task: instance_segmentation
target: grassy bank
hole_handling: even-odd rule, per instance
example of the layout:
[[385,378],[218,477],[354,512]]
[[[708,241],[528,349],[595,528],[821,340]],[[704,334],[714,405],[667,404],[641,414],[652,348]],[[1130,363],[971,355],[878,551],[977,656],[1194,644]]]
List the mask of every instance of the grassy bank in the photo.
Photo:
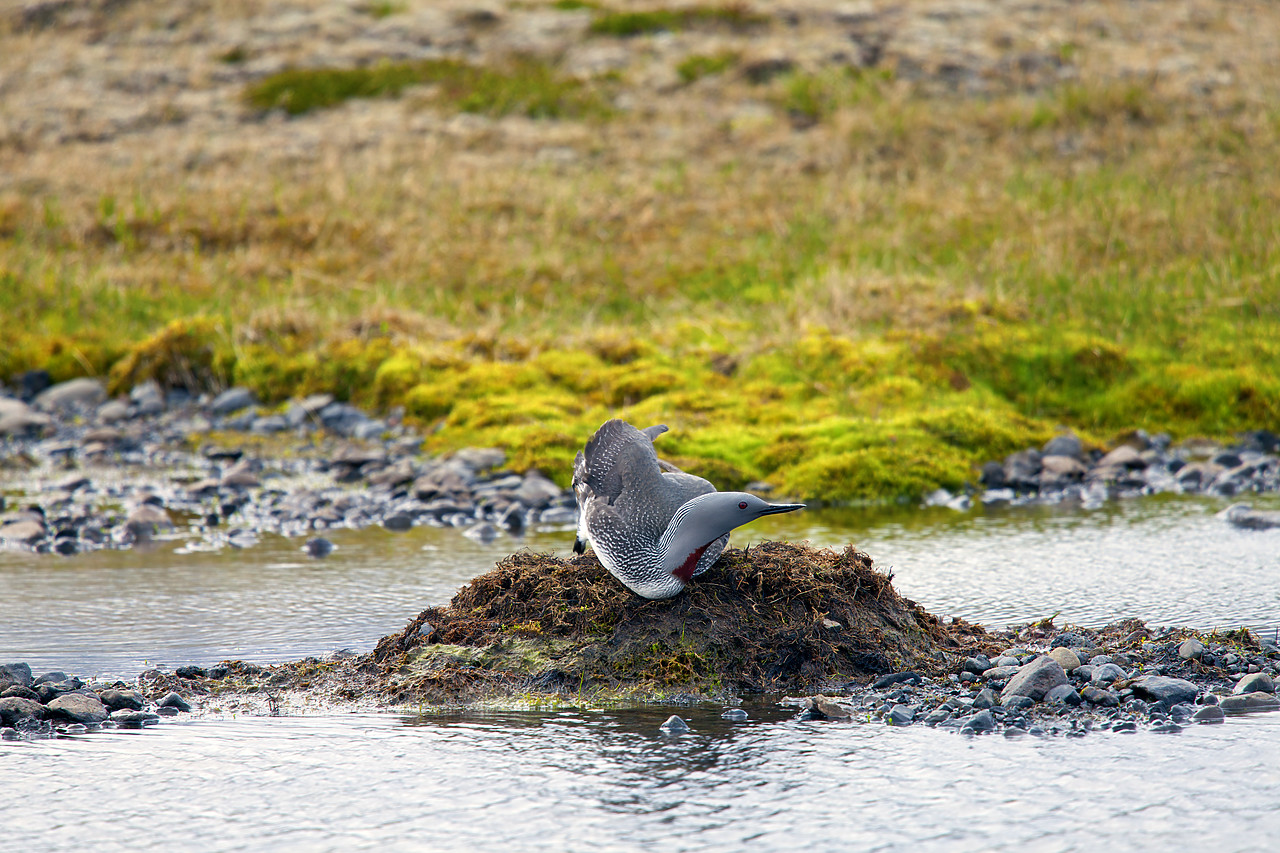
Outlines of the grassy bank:
[[[0,377],[42,366],[58,377],[107,375],[118,393],[145,377],[208,389],[245,383],[271,402],[322,389],[378,410],[402,405],[435,451],[483,443],[509,447],[516,467],[537,466],[566,482],[573,453],[608,416],[671,424],[662,452],[725,487],[765,478],[793,496],[850,501],[908,499],[974,478],[973,465],[1045,439],[1064,424],[1100,444],[1131,428],[1215,436],[1280,424],[1280,120],[1271,92],[1230,88],[1195,99],[1151,81],[1087,75],[1048,89],[971,96],[944,93],[878,72],[792,70],[766,79],[734,73],[735,52],[715,51],[715,63],[690,64],[665,104],[577,113],[527,108],[470,107],[451,79],[488,91],[506,83],[466,66],[432,66],[446,93],[400,85],[311,104],[296,128],[352,108],[412,115],[495,114],[467,136],[395,134],[355,151],[319,146],[307,157],[169,171],[134,167],[104,170],[88,149],[74,149],[37,191],[7,190],[0,199]],[[698,88],[755,105],[690,127],[685,113]],[[262,107],[289,103],[306,79],[293,77],[285,90],[245,90]],[[627,79],[581,91],[627,91]]]

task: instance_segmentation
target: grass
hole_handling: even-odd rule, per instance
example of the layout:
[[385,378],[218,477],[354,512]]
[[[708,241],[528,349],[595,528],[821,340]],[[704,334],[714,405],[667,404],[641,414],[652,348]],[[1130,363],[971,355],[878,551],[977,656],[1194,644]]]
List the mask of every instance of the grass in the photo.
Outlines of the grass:
[[[982,461],[1043,441],[1067,424],[1098,446],[1131,428],[1228,438],[1236,431],[1280,424],[1280,116],[1267,98],[1243,89],[1200,101],[1159,85],[1087,76],[1047,91],[945,96],[877,72],[799,71],[759,86],[715,70],[728,52],[693,61],[681,75],[705,80],[594,123],[599,97],[545,63],[484,68],[456,63],[389,64],[337,71],[296,71],[262,81],[252,96],[259,109],[284,108],[323,129],[326,105],[428,84],[438,105],[496,116],[561,116],[561,122],[498,121],[467,136],[387,136],[365,149],[296,160],[254,159],[194,173],[108,170],[96,156],[63,156],[41,191],[0,190],[0,378],[40,366],[62,379],[88,373],[108,377],[118,394],[145,377],[201,389],[246,383],[268,402],[324,389],[376,410],[402,405],[435,450],[496,443],[509,449],[514,467],[538,467],[566,483],[574,452],[608,416],[672,425],[661,452],[726,487],[765,478],[789,494],[859,502],[912,501],[939,485],[960,488]],[[759,104],[749,112],[706,113],[708,102]],[[547,146],[572,157],[540,159]]]
[[736,64],[740,56],[734,51],[721,51],[713,54],[696,54],[688,56],[676,66],[676,70],[682,82],[689,84],[705,77],[722,73]]
[[245,88],[244,101],[258,110],[281,109],[294,116],[359,98],[395,97],[411,86],[436,86],[436,100],[457,111],[497,116],[513,114],[549,119],[607,114],[609,108],[603,99],[576,79],[560,76],[548,64],[524,57],[503,68],[488,68],[450,59],[428,60],[412,62],[381,62],[367,67],[345,68],[289,69],[266,77]]

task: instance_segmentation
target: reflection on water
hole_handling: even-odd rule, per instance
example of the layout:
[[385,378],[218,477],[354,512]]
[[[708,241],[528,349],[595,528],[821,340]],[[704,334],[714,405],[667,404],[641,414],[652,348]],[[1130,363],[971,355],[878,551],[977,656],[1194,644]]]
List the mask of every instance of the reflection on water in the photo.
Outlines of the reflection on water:
[[776,709],[752,707],[748,723],[725,723],[716,708],[683,709],[694,731],[676,738],[657,732],[669,709],[476,715],[405,720],[389,716],[232,719],[169,724],[144,731],[0,746],[0,800],[5,801],[6,849],[67,849],[90,837],[96,850],[168,850],[177,842],[203,850],[511,850],[530,851],[673,850],[944,850],[1199,849],[1266,850],[1280,831],[1280,779],[1273,762],[1280,749],[1280,713],[1233,720],[1225,726],[1191,728],[1178,735],[1095,734],[1081,740],[989,737],[970,739],[921,727],[902,730],[872,724],[804,723],[780,717]]
[[[398,630],[426,606],[447,602],[458,588],[518,546],[570,556],[571,529],[478,544],[452,530],[417,528],[401,535],[373,528],[329,534],[339,549],[322,561],[303,555],[300,540],[268,535],[254,548],[175,554],[181,543],[167,543],[149,551],[103,551],[63,558],[0,551],[0,660],[26,660],[36,669],[130,676],[151,665],[209,664],[232,657],[268,663],[343,649],[369,650],[379,637]],[[1124,616],[1205,629],[1244,625],[1271,630],[1280,629],[1280,531],[1238,531],[1214,514],[1225,504],[1201,498],[1155,498],[1122,502],[1089,512],[1063,507],[1024,508],[962,515],[946,510],[889,514],[846,510],[809,512],[763,519],[734,533],[735,546],[778,537],[838,548],[851,541],[893,572],[897,588],[932,612],[999,627],[1059,614],[1057,622],[1096,627]],[[1280,506],[1274,497],[1258,506]]]

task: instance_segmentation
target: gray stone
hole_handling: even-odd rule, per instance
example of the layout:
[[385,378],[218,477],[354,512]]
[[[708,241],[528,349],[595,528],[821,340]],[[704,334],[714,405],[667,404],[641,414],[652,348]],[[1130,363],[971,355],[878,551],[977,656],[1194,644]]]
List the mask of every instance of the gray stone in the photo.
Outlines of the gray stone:
[[1052,438],[1043,446],[1042,451],[1044,457],[1061,456],[1079,460],[1083,458],[1083,445],[1079,437],[1068,431],[1057,435]]
[[399,532],[407,531],[413,527],[413,520],[408,514],[398,513],[387,517],[383,522],[383,526],[388,530]]
[[811,709],[823,717],[829,719],[847,719],[852,717],[856,709],[851,706],[822,695],[812,697]]
[[977,675],[981,675],[987,670],[992,668],[992,662],[985,655],[979,654],[974,656],[966,658],[962,665],[961,671],[970,672]]
[[476,471],[484,471],[498,467],[504,464],[506,460],[506,452],[499,448],[471,448],[465,448],[454,453],[450,458]]
[[1011,697],[1020,695],[1029,697],[1037,701],[1042,700],[1048,691],[1058,685],[1067,683],[1067,676],[1061,665],[1049,655],[1040,655],[1020,668],[1011,678],[1000,695],[1005,705]]
[[314,537],[306,541],[302,549],[304,551],[314,558],[321,559],[327,556],[333,551],[335,546],[328,540],[322,537]]
[[140,728],[149,723],[159,721],[159,715],[141,710],[127,709],[123,709],[112,712],[109,716],[110,720],[122,728]]
[[1256,672],[1245,676],[1234,686],[1233,693],[1238,695],[1258,692],[1272,694],[1276,693],[1274,682],[1270,675],[1264,672]]
[[44,523],[28,519],[24,519],[0,525],[0,544],[20,545],[29,547],[44,538],[48,531]]
[[1083,649],[1092,647],[1093,644],[1091,640],[1083,635],[1075,632],[1066,631],[1058,634],[1050,641],[1050,649],[1064,647],[1074,649]]
[[562,491],[556,484],[538,472],[530,471],[525,477],[521,485],[515,492],[514,497],[526,506],[539,509],[547,506],[561,495]]
[[488,543],[494,541],[501,533],[493,524],[485,522],[469,527],[462,535],[482,543]]
[[12,726],[21,720],[44,720],[47,714],[46,708],[40,702],[28,698],[16,697],[0,698],[0,723],[6,726]]
[[1042,462],[1042,470],[1040,480],[1042,487],[1058,487],[1083,480],[1088,470],[1081,461],[1068,456],[1055,455],[1043,457]]
[[1140,469],[1146,467],[1146,462],[1141,456],[1140,452],[1128,444],[1119,446],[1102,457],[1095,465],[1099,468],[1115,468]]
[[1082,698],[1079,692],[1070,684],[1061,684],[1052,688],[1045,694],[1044,701],[1047,704],[1060,704],[1072,706],[1077,706],[1082,703]]
[[168,693],[157,702],[157,706],[163,708],[173,708],[179,711],[188,712],[192,710],[192,706],[176,692],[172,691]]
[[97,409],[96,416],[99,423],[104,424],[114,424],[128,419],[132,412],[132,407],[127,403],[121,400],[109,400]]
[[288,428],[288,424],[284,417],[279,415],[270,415],[255,418],[250,426],[249,431],[260,434],[270,434],[284,431]]
[[1129,685],[1135,696],[1146,701],[1163,704],[1170,707],[1181,702],[1193,702],[1200,691],[1196,685],[1183,679],[1164,676],[1142,676]]
[[673,734],[690,732],[690,728],[684,720],[677,715],[672,715],[659,727],[662,731]]
[[915,711],[912,707],[902,704],[895,704],[884,718],[886,724],[893,726],[907,726],[912,724],[915,720]]
[[65,693],[51,700],[45,707],[49,717],[76,723],[99,723],[107,719],[108,715],[106,707],[96,696],[85,693]]
[[982,673],[983,677],[993,680],[1002,680],[1011,678],[1017,674],[1021,667],[1014,665],[1008,665],[1006,666],[996,666],[989,669]]
[[1084,700],[1096,705],[1104,707],[1115,707],[1119,705],[1119,699],[1117,695],[1110,691],[1091,684],[1083,688],[1080,692],[1081,696]]
[[94,408],[106,400],[107,394],[103,383],[98,380],[85,377],[63,382],[46,389],[37,395],[32,403],[36,409],[48,412],[68,410],[74,407]]
[[153,380],[148,380],[134,387],[130,392],[130,401],[134,408],[134,413],[139,416],[148,416],[158,414],[164,411],[165,405],[164,395],[158,383]]
[[951,711],[944,707],[938,707],[930,712],[923,718],[923,722],[927,725],[936,725],[950,718],[951,716]]
[[1018,711],[1027,709],[1035,705],[1035,700],[1027,696],[1013,696],[1004,703],[1004,707],[1010,711]]
[[1198,723],[1207,724],[1222,723],[1225,719],[1225,713],[1218,705],[1209,705],[1201,708],[1192,715],[1192,720]]
[[29,688],[33,683],[32,673],[29,665],[21,662],[0,665],[0,684],[9,683],[19,684]]
[[46,414],[35,412],[23,404],[22,410],[6,412],[0,412],[0,436],[36,434],[44,434],[52,430],[54,425],[52,418]]
[[319,411],[318,417],[325,428],[340,435],[350,437],[360,425],[366,423],[369,419],[367,415],[350,404],[336,402],[330,404]]
[[1228,696],[1222,699],[1219,706],[1225,713],[1246,713],[1256,711],[1266,711],[1280,709],[1280,701],[1272,694],[1260,692],[1253,692],[1243,694]]
[[1126,673],[1124,669],[1118,665],[1113,663],[1105,663],[1094,667],[1093,673],[1090,679],[1092,683],[1098,684],[1109,683],[1125,677]]
[[98,692],[99,699],[109,711],[113,712],[121,710],[135,710],[140,711],[144,706],[144,699],[139,691],[128,689],[107,688]]
[[249,389],[242,387],[233,387],[216,396],[209,404],[208,409],[211,414],[218,416],[225,416],[249,407],[257,403],[256,397]]
[[1200,660],[1203,656],[1205,652],[1205,646],[1198,640],[1194,638],[1188,638],[1179,645],[1178,654],[1181,659],[1188,660]]
[[136,540],[146,540],[159,533],[173,530],[174,526],[167,512],[161,507],[151,503],[143,503],[131,510],[127,517],[124,526]]
[[962,725],[962,730],[967,729],[976,733],[983,733],[993,731],[996,727],[996,721],[991,711],[986,708],[965,719]]
[[989,688],[983,688],[974,699],[972,707],[977,710],[992,708],[999,704],[999,700],[994,691]]
[[1253,510],[1248,504],[1235,504],[1221,514],[1233,525],[1245,529],[1262,530],[1280,527],[1280,511],[1273,511]]
[[748,719],[748,715],[745,710],[737,708],[726,709],[721,715],[721,719],[738,722],[744,721]]

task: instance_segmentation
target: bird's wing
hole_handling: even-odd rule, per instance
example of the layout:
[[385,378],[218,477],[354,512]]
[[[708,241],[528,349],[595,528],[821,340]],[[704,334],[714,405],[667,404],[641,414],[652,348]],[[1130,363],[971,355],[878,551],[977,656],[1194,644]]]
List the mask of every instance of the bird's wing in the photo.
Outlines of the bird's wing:
[[660,474],[652,438],[666,430],[665,425],[653,426],[641,431],[619,419],[612,419],[600,427],[576,458],[573,482],[575,493],[582,494],[581,485],[588,486],[596,499],[603,498],[612,506],[624,488],[624,477],[643,488],[645,478],[657,478]]

